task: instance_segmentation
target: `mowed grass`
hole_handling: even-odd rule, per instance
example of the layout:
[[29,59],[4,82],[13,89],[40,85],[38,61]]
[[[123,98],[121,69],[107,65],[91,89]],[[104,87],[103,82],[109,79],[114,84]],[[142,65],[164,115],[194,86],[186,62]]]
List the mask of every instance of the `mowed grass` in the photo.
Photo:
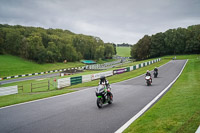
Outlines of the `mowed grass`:
[[[200,55],[187,55],[189,56],[183,55],[185,56],[175,56],[179,59],[189,59],[189,60],[182,74],[168,92],[154,105],[150,109],[134,122],[125,130],[125,133],[147,133],[145,132],[152,133],[194,133],[197,129],[200,124],[200,66]],[[165,58],[171,58],[174,56],[169,56]]]
[[118,56],[125,57],[131,57],[130,52],[131,51],[131,47],[116,47],[117,53]]
[[20,75],[25,74],[36,73],[40,72],[44,72],[52,70],[64,69],[65,68],[78,67],[85,66],[85,64],[78,62],[67,62],[66,64],[62,63],[52,63],[42,64],[38,64],[34,62],[23,59],[15,56],[7,55],[0,55],[0,78],[10,76]]
[[[40,88],[36,90],[33,90],[34,93],[30,93],[30,88],[31,84],[29,83],[33,82],[36,83],[36,82],[35,80],[19,82],[3,85],[2,86],[21,85],[25,86],[24,87],[24,92],[22,93],[21,89],[18,94],[11,95],[7,96],[0,96],[0,107],[2,107],[15,104],[29,101],[53,96],[71,92],[74,91],[72,88],[80,88],[84,87],[97,86],[99,81],[100,80],[95,80],[93,81],[80,84],[67,87],[64,88],[60,90],[55,90],[57,89],[53,86],[56,86],[53,81],[54,77],[50,79],[45,79],[37,82],[38,83],[42,82],[46,82],[45,84],[48,82],[46,81],[50,80],[51,85],[52,84],[50,88],[50,91],[47,91],[48,88],[47,87],[43,88]],[[107,78],[108,79],[110,83],[120,82],[121,81],[135,77],[144,73],[145,73],[147,69],[152,70],[155,66],[159,66],[164,64],[168,62],[170,60],[168,59],[164,59],[159,62],[133,71],[124,73],[119,75],[112,76]],[[83,75],[83,73],[81,74],[82,73],[74,75],[73,76]],[[93,72],[87,72],[84,74],[88,74]],[[138,64],[138,62],[135,62],[135,64]],[[143,62],[145,62],[144,60]]]

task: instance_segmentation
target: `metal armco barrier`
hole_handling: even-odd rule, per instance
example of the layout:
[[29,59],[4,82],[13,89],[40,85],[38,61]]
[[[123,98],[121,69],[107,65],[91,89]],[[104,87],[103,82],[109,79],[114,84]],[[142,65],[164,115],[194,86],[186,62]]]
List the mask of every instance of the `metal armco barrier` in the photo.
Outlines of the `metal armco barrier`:
[[82,76],[77,76],[79,77],[72,77],[70,78],[71,84],[71,85],[75,85],[81,83],[82,83]]
[[[59,72],[66,71],[67,69],[59,69],[61,70],[55,70],[43,72],[36,73],[28,74],[19,75],[6,77],[0,78],[0,80],[4,80],[14,78],[23,77],[30,76],[39,75],[51,73],[55,72]],[[86,67],[80,67],[76,68],[67,68],[69,69],[67,70],[75,69],[79,69],[82,70]]]
[[109,66],[120,63],[121,61],[122,60],[117,60],[117,61],[105,63],[103,64],[99,64],[89,65],[85,66],[85,69],[101,69],[105,67]]

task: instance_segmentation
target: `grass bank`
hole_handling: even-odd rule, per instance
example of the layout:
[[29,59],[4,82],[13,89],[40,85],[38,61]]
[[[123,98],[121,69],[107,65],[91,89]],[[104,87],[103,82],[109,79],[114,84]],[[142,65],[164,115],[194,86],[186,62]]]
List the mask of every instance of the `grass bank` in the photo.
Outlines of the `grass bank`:
[[[0,96],[0,107],[6,106],[10,105],[24,102],[34,100],[53,96],[62,94],[67,93],[74,91],[72,88],[76,88],[85,87],[95,86],[98,84],[99,80],[95,80],[93,81],[76,85],[64,88],[61,90],[55,90],[55,88],[51,88],[51,91],[44,92],[40,92],[30,93],[30,89],[24,88],[25,89],[25,93],[21,93],[21,90],[19,94],[18,94],[7,96]],[[111,76],[113,77],[108,77],[109,82],[112,83],[118,82],[135,77],[142,74],[146,72],[147,69],[152,70],[155,66],[159,66],[164,64],[168,62],[170,60],[168,59],[164,59],[159,62],[133,71],[124,73],[119,75]],[[32,81],[23,81],[21,83],[26,84],[27,87],[30,87],[30,82]],[[13,84],[8,84],[4,86],[16,85],[20,85],[20,83],[15,83],[11,83]],[[135,62],[135,64],[138,64],[138,62]],[[44,81],[47,80],[46,78]],[[145,62],[144,60],[143,62]]]
[[116,47],[117,55],[123,57],[131,57],[130,53],[131,49],[131,47]]
[[22,58],[10,55],[0,55],[0,77],[12,76],[25,74],[41,72],[46,72],[46,71],[62,69],[66,68],[77,67],[85,66],[85,64],[78,62],[67,62],[66,64],[64,63],[54,63],[38,64],[34,62],[23,59]]
[[[189,59],[189,60],[183,72],[179,78],[167,93],[154,105],[150,109],[134,122],[125,130],[125,133],[145,133],[143,132],[154,133],[194,133],[197,129],[200,124],[200,68],[200,55],[185,55],[183,56],[175,56],[179,59]],[[172,58],[172,56],[168,56],[165,58]]]

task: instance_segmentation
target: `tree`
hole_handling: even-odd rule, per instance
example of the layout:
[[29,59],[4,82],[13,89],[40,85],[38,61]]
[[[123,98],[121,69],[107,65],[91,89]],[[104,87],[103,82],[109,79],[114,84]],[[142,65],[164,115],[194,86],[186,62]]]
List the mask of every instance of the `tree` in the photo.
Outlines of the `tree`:
[[5,45],[6,43],[5,47],[4,47],[7,53],[15,55],[19,55],[21,47],[21,42],[23,37],[20,33],[20,31],[13,29],[7,29],[5,39]]
[[48,42],[48,46],[46,50],[47,50],[47,57],[46,61],[52,63],[58,61],[61,56],[59,51],[54,42]]
[[150,57],[150,51],[151,41],[149,36],[147,35],[146,35],[140,40],[139,41],[137,45],[138,45],[137,49],[138,51],[138,55],[137,55],[139,60],[141,60],[146,59]]
[[40,60],[40,61],[44,61],[45,59],[39,59],[41,58],[45,58],[44,56],[40,57],[39,55],[42,53],[43,56],[45,52],[42,52],[40,51],[43,50],[45,51],[45,48],[42,43],[42,39],[41,37],[37,35],[32,35],[34,36],[30,36],[27,38],[28,46],[29,57],[27,58],[35,60],[37,62]]
[[106,43],[105,46],[104,54],[106,58],[112,58],[112,55],[114,55],[114,48],[112,44],[108,43]]
[[105,49],[103,45],[99,47],[98,47],[96,51],[95,58],[97,60],[105,58],[104,57],[104,51]]
[[0,30],[0,54],[3,54],[4,52],[4,34],[2,30]]
[[165,46],[166,48],[165,44],[165,40],[164,42],[165,35],[162,33],[158,33],[156,34],[151,36],[151,44],[150,53],[150,57],[155,57],[162,56],[166,54],[166,51]]
[[138,45],[136,44],[132,46],[131,49],[131,55],[133,59],[137,59],[138,61],[138,54],[137,49]]

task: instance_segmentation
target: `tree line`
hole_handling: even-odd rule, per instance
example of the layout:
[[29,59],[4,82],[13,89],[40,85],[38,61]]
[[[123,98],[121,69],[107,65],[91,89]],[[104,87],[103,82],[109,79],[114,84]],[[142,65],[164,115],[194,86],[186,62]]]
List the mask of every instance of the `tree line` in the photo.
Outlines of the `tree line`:
[[123,43],[121,44],[117,44],[117,47],[131,47],[132,45],[127,43]]
[[80,59],[97,60],[101,59],[110,58],[116,54],[116,45],[112,43],[104,43],[99,37],[89,36],[81,34],[76,34],[71,32],[71,31],[59,29],[46,29],[39,27],[28,27],[17,25],[13,26],[5,24],[0,24],[0,54],[9,54],[22,57],[26,59],[35,61],[39,63],[44,63],[63,62],[64,60],[71,61],[79,61]]
[[161,32],[151,36],[146,35],[141,39],[134,45],[132,46],[131,50],[131,54],[132,58],[134,58],[138,60],[142,60],[144,59],[158,57],[166,55],[179,54],[199,54],[200,52],[200,25],[194,25],[186,28],[184,28],[170,29],[163,33]]

